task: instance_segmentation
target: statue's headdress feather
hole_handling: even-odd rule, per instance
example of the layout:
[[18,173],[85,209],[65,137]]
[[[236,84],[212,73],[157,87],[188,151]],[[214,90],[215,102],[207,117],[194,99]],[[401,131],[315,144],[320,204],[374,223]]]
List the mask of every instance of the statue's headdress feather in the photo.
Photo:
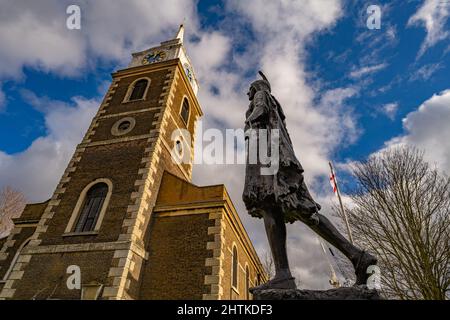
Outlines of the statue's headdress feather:
[[271,86],[269,81],[262,71],[258,71],[259,74],[262,78],[262,80],[257,80],[256,82],[260,81],[261,82],[265,83],[267,86],[270,92],[271,88]]
[[263,79],[264,80],[268,82],[269,83],[268,79],[267,78],[262,71],[260,71],[258,72]]

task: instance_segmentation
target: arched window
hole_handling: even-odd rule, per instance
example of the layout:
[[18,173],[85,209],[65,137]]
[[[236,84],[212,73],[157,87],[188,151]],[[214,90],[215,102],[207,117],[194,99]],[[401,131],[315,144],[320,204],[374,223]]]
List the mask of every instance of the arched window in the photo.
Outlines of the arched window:
[[246,266],[245,271],[245,296],[248,301],[249,299],[249,295],[250,279],[250,273],[249,268],[250,267]]
[[148,85],[148,80],[146,79],[142,79],[140,80],[139,80],[135,83],[130,96],[129,99],[129,101],[138,100],[143,99]]
[[106,197],[108,193],[108,184],[101,182],[94,185],[87,191],[81,211],[75,228],[75,232],[84,232],[93,231],[101,210]]
[[78,234],[86,232],[88,234],[95,233],[99,231],[109,203],[112,195],[113,187],[112,181],[106,178],[99,178],[86,185],[84,189],[82,190],[74,208],[71,216],[66,228],[63,236],[71,236],[73,233]]
[[234,245],[232,252],[232,288],[233,286],[236,290],[238,286],[238,256],[237,249]]
[[183,101],[180,114],[182,118],[186,125],[188,122],[189,118],[190,108],[189,103],[187,98],[184,98]]

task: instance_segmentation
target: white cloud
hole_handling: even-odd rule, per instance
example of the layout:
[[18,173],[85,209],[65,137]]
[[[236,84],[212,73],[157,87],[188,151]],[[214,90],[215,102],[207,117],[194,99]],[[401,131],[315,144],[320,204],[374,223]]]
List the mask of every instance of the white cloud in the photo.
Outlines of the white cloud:
[[[282,105],[287,117],[287,125],[298,157],[306,170],[306,180],[312,188],[317,187],[316,178],[327,175],[330,155],[343,140],[349,138],[349,143],[357,137],[358,131],[346,101],[358,93],[358,88],[337,88],[322,92],[308,85],[306,81],[304,44],[312,39],[314,34],[325,31],[333,26],[342,14],[341,1],[323,1],[283,2],[264,0],[254,1],[250,4],[245,2],[231,0],[226,7],[240,17],[232,21],[238,23],[243,16],[245,23],[250,23],[257,39],[246,40],[244,53],[223,56],[222,65],[226,65],[230,60],[239,67],[237,71],[229,72],[214,67],[201,82],[200,101],[205,112],[205,127],[233,128],[242,127],[248,102],[245,95],[248,86],[257,76],[254,69],[259,66],[268,77],[272,85],[272,91]],[[304,288],[329,288],[328,279],[328,265],[314,234],[299,222],[289,227],[288,247],[292,270],[301,281]],[[241,198],[244,182],[245,167],[241,165],[196,165],[194,171],[194,182],[201,185],[219,183],[225,184],[259,253],[267,250],[268,246],[262,220],[252,218],[247,214]],[[249,71],[253,71],[254,78],[246,79]],[[208,88],[216,85],[215,93]],[[322,212],[330,212],[325,208]]]
[[356,79],[375,73],[387,67],[387,65],[386,63],[382,63],[380,64],[369,66],[365,66],[358,69],[354,69],[350,74],[350,77]]
[[449,4],[442,0],[426,0],[414,15],[408,20],[408,26],[417,25],[423,25],[428,32],[419,52],[419,57],[429,48],[433,46],[438,42],[447,38],[449,34],[445,27],[450,14],[450,8]]
[[185,20],[186,27],[191,30],[197,29],[196,7],[195,1],[189,0],[156,1],[140,0],[130,0],[125,4],[119,1],[114,2],[106,0],[85,1],[83,5],[86,13],[85,33],[88,43],[88,49],[92,49],[95,54],[101,57],[120,59],[127,64],[131,50],[148,48],[151,44],[156,44],[155,39],[163,41],[173,37],[178,25]]
[[410,76],[409,81],[414,81],[419,80],[426,81],[430,79],[435,72],[442,68],[442,67],[441,63],[436,63],[432,64],[428,64],[424,65],[417,70]]
[[200,83],[199,99],[205,114],[204,122],[206,127],[215,127],[220,126],[226,128],[237,128],[241,126],[242,122],[242,111],[246,103],[245,97],[239,90],[241,83],[241,76],[237,73],[229,71],[221,67],[227,64],[230,60],[232,46],[230,38],[216,31],[212,32],[198,32],[200,39],[198,42],[186,43],[187,51],[191,58],[194,66],[195,71]]
[[213,32],[209,33],[204,33],[198,42],[187,44],[189,55],[198,60],[194,68],[200,77],[207,78],[208,72],[215,68],[220,67],[226,59],[231,47],[230,39],[219,32]]
[[396,103],[390,103],[386,104],[381,107],[381,112],[387,116],[390,120],[394,120],[398,110],[399,105],[395,102]]
[[324,129],[327,129],[323,133],[329,147],[326,153],[330,152],[344,140],[349,144],[355,142],[359,136],[360,131],[353,116],[352,117],[353,109],[347,104],[347,100],[358,95],[359,93],[359,88],[355,87],[347,87],[343,88],[337,88],[326,91],[322,94],[318,108],[327,118]]
[[412,145],[424,150],[426,159],[432,164],[437,164],[440,169],[450,173],[450,140],[446,138],[450,136],[450,103],[450,88],[439,93],[435,94],[429,99],[420,105],[417,110],[410,113],[403,119],[403,126],[405,131],[404,135],[395,138],[385,143],[388,148],[396,145],[407,144]]
[[267,40],[277,40],[270,37],[275,34],[282,42],[285,36],[290,36],[292,33],[300,37],[310,36],[313,32],[319,31],[331,26],[339,18],[342,13],[341,1],[329,0],[325,0],[285,1],[279,2],[268,0],[254,0],[251,4],[236,0],[229,1],[232,8],[245,15],[250,21],[254,30],[265,35]]
[[85,58],[82,40],[79,33],[70,32],[65,27],[65,7],[56,1],[35,2],[23,1],[14,1],[2,0],[0,4],[2,9],[0,15],[0,41],[2,45],[0,49],[0,77],[18,77],[22,75],[22,70],[25,66],[45,71],[54,71],[66,74],[74,74],[84,63]]
[[[68,1],[49,0],[45,2],[16,1],[0,13],[0,41],[9,45],[0,47],[0,58],[9,64],[0,66],[0,77],[20,77],[24,66],[71,76],[79,74],[84,68],[93,66],[96,61],[118,61],[124,66],[128,61],[130,52],[147,48],[173,36],[174,28],[186,17],[188,22],[187,33],[195,34],[200,41],[186,41],[187,50],[193,61],[201,86],[199,98],[205,113],[205,127],[234,128],[242,127],[248,102],[244,93],[249,83],[248,74],[258,66],[264,70],[272,84],[274,94],[280,101],[287,116],[287,123],[297,155],[305,168],[307,182],[313,187],[317,187],[316,178],[328,174],[327,162],[331,154],[345,138],[353,142],[359,133],[346,101],[358,93],[358,88],[337,88],[322,92],[308,84],[306,80],[304,44],[316,34],[331,29],[342,14],[342,3],[338,0],[277,2],[266,0],[252,1],[251,5],[237,0],[230,0],[225,10],[231,10],[252,27],[256,37],[253,43],[240,43],[245,52],[232,52],[234,35],[200,29],[196,14],[194,1],[179,0],[160,2],[138,0],[128,1],[125,10],[123,4],[102,0],[80,2],[84,18],[81,31],[68,31],[65,27],[65,9]],[[0,152],[0,181],[22,189],[31,200],[45,200],[54,189],[76,145],[80,141],[100,101],[76,98],[69,104],[24,92],[24,97],[45,115],[47,135],[34,141],[28,149],[18,154],[10,155]],[[313,234],[298,222],[288,228],[291,264],[306,288],[328,288],[327,265]],[[262,221],[248,217],[241,200],[244,172],[243,165],[215,166],[202,165],[195,168],[194,181],[202,186],[224,182],[259,253],[268,248]],[[0,0],[3,9],[8,2]],[[236,70],[228,69],[231,62]],[[241,21],[236,19],[236,29]],[[24,44],[17,41],[22,36]],[[40,46],[41,39],[47,46]]]
[[189,26],[194,30],[196,22],[194,1],[184,0],[161,1],[156,5],[153,1],[139,0],[128,0],[125,7],[121,1],[112,2],[104,0],[88,1],[84,0],[77,3],[81,9],[81,30],[67,30],[66,25],[66,7],[74,2],[67,0],[28,1],[24,0],[0,0],[0,40],[2,44],[0,48],[0,78],[11,77],[16,78],[22,76],[23,68],[28,67],[47,72],[54,72],[60,75],[73,76],[80,75],[80,71],[89,66],[94,66],[98,58],[127,64],[130,53],[134,50],[142,49],[156,43],[156,39],[162,40],[166,39],[174,33],[176,27],[186,18]]
[[[195,34],[197,27],[197,21],[194,0],[176,0],[159,2],[155,6],[155,1],[137,0],[128,0],[125,7],[123,3],[103,0],[91,1],[82,0],[77,3],[81,8],[81,30],[67,30],[66,25],[66,7],[74,2],[67,0],[49,0],[37,2],[22,0],[0,0],[0,61],[0,79],[19,80],[24,77],[23,70],[29,68],[52,73],[58,76],[81,76],[82,72],[96,66],[97,62],[106,63],[112,62],[124,66],[129,62],[131,52],[147,48],[173,36],[179,24],[185,19],[187,27]],[[5,184],[12,184],[24,191],[31,200],[42,201],[51,194],[75,147],[79,143],[99,101],[76,97],[69,103],[36,96],[32,93],[24,91],[23,95],[34,107],[45,114],[45,124],[48,134],[35,140],[27,150],[17,154],[10,155],[0,151],[0,183]],[[0,89],[0,107],[6,98]],[[98,91],[105,91],[105,86],[103,82]],[[214,34],[213,40],[219,38]],[[204,51],[209,53],[214,50]]]
[[0,151],[0,185],[12,185],[23,192],[30,201],[45,201],[50,197],[69,161],[77,144],[80,143],[100,103],[96,100],[88,100],[76,96],[70,104],[59,101],[53,101],[44,97],[38,97],[27,91],[26,97],[30,103],[45,113],[45,122],[47,130],[47,135],[36,139],[25,151],[10,155]]
[[[375,31],[367,28],[367,8],[369,4],[363,5],[357,4],[358,1],[353,1],[354,4],[347,3],[347,10],[355,11],[355,8],[359,8],[359,13],[358,18],[356,21],[358,34],[355,39],[355,45],[360,47],[360,51],[358,54],[358,62],[357,64],[362,71],[368,70],[370,74],[370,69],[366,69],[363,67],[372,67],[378,65],[383,66],[382,62],[390,59],[386,52],[393,50],[398,44],[397,29],[396,20],[393,16],[393,9],[394,5],[392,2],[381,5],[379,4],[382,14],[381,29]],[[352,71],[357,71],[356,66]]]
[[397,31],[396,27],[391,25],[392,26],[388,26],[386,33],[387,38],[391,41],[394,42],[397,38]]

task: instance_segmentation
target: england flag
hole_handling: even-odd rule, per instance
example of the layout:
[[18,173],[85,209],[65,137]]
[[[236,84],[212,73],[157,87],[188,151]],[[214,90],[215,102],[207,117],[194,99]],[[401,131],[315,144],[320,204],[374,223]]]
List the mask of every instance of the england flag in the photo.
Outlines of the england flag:
[[335,193],[337,192],[337,185],[336,178],[334,174],[335,173],[330,173],[330,185],[332,186],[334,194]]

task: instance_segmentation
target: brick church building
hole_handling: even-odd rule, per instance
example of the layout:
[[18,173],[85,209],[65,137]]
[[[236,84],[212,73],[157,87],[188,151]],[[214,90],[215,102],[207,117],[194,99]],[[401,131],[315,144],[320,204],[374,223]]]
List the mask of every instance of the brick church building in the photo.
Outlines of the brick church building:
[[[78,145],[51,199],[43,203],[27,205],[20,217],[14,220],[14,228],[8,237],[0,240],[0,299],[250,299],[248,288],[268,279],[256,252],[223,185],[200,187],[191,183],[194,138],[196,123],[203,114],[197,98],[198,85],[192,66],[183,45],[184,30],[181,26],[175,39],[164,42],[158,47],[134,54],[128,68],[114,73],[110,87],[82,142]],[[192,137],[191,145],[186,148],[183,134],[173,142],[172,133],[178,129],[186,129]],[[191,162],[178,163],[172,159],[174,150],[182,154],[188,151]]]

